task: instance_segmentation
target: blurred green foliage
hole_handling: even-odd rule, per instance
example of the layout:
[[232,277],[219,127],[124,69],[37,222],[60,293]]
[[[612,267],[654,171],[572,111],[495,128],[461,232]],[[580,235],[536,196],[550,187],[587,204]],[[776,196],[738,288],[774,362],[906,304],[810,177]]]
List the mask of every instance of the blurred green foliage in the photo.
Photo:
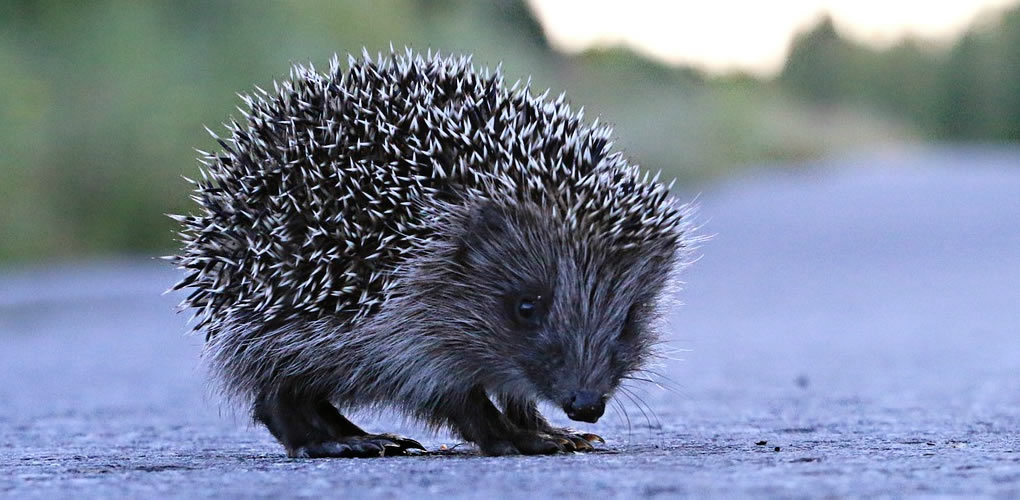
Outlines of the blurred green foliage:
[[799,39],[789,66],[775,83],[743,75],[709,78],[692,69],[659,66],[625,50],[602,50],[569,57],[551,51],[528,7],[522,1],[469,1],[384,0],[369,2],[234,0],[39,2],[32,0],[0,1],[0,261],[136,252],[155,255],[172,249],[174,223],[163,215],[190,211],[189,185],[179,177],[197,175],[196,149],[216,148],[202,125],[218,130],[240,102],[236,94],[287,76],[290,63],[324,64],[333,53],[387,52],[391,45],[474,54],[477,65],[494,66],[501,61],[508,80],[532,78],[532,89],[562,91],[591,118],[598,116],[617,125],[618,146],[637,162],[690,183],[748,164],[806,158],[843,149],[915,141],[921,133],[950,138],[1018,138],[1019,15],[1014,11],[1003,22],[1003,29],[971,33],[946,54],[934,54],[908,44],[880,53],[855,46],[824,25]]
[[795,41],[778,83],[790,93],[820,105],[860,105],[908,119],[922,130],[928,138],[947,140],[1020,141],[1020,5],[973,28],[947,50],[939,50],[919,40],[907,39],[886,50],[875,50],[843,37],[838,33],[831,19],[825,19],[813,29],[801,35]]

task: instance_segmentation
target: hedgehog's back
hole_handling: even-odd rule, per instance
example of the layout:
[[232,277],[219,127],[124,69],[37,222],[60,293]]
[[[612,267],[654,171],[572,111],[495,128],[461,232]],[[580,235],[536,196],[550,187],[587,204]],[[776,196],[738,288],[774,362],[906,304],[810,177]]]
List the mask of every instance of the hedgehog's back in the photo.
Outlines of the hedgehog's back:
[[299,66],[293,67],[290,79],[275,85],[274,93],[261,90],[243,97],[245,121],[228,123],[230,137],[216,139],[224,150],[202,156],[204,167],[194,197],[203,210],[197,215],[176,217],[184,226],[181,236],[184,249],[175,261],[190,272],[174,289],[192,288],[183,306],[195,308],[202,319],[197,328],[212,326],[232,316],[258,316],[266,322],[298,316],[312,318],[328,313],[349,321],[369,314],[380,305],[390,284],[389,273],[423,237],[416,213],[420,200],[450,193],[448,178],[467,138],[448,124],[479,122],[489,119],[481,102],[504,90],[498,73],[489,79],[475,73],[466,58],[421,57],[408,54],[377,60],[352,60],[350,71],[343,72],[335,58],[325,74]]
[[256,317],[266,324],[298,317],[312,319],[330,314],[346,323],[377,311],[394,285],[391,274],[404,258],[434,236],[421,208],[438,201],[456,204],[475,198],[537,203],[572,227],[593,227],[628,246],[675,226],[681,214],[667,199],[667,191],[656,183],[640,182],[636,169],[611,150],[609,127],[583,124],[562,98],[550,102],[523,89],[507,89],[498,70],[491,75],[477,73],[466,58],[415,55],[409,52],[384,58],[353,60],[345,73],[334,58],[327,73],[296,65],[288,80],[244,98],[244,123],[230,122],[230,137],[216,139],[224,150],[203,156],[204,169],[194,197],[202,209],[198,215],[181,217],[183,251],[174,261],[190,273],[175,287],[193,289],[182,305],[196,309],[202,327],[213,333],[228,318]]

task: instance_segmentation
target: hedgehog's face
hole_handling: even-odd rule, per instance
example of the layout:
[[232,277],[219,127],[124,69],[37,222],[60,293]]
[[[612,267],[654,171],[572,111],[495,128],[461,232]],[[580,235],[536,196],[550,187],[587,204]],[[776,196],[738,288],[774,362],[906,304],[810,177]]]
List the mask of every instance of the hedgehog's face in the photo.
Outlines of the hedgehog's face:
[[595,423],[623,378],[640,368],[656,338],[649,327],[656,303],[668,277],[676,249],[676,242],[663,242],[625,251],[615,250],[595,239],[568,230],[563,223],[542,215],[539,208],[486,208],[478,210],[458,255],[464,284],[473,292],[461,310],[486,309],[492,313],[477,315],[477,334],[485,338],[486,352],[481,369],[489,376],[488,386],[495,391],[529,399],[543,398],[563,408],[570,419]]

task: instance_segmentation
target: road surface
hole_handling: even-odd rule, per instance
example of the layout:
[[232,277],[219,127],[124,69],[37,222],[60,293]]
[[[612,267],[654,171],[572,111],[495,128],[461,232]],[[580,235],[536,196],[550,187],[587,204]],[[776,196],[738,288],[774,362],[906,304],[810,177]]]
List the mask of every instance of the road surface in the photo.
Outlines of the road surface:
[[[686,275],[687,286],[667,332],[672,357],[656,369],[671,381],[666,388],[634,387],[646,404],[643,412],[626,398],[598,424],[582,427],[608,438],[602,452],[564,456],[484,458],[466,452],[380,459],[289,460],[271,437],[210,395],[198,358],[200,339],[184,335],[186,316],[171,313],[179,297],[159,295],[177,276],[163,261],[125,259],[2,270],[0,278],[0,494],[15,497],[223,497],[330,496],[356,498],[567,497],[779,496],[794,497],[901,495],[1020,496],[1020,151],[937,150],[866,155],[781,171],[763,169],[706,189],[699,196],[704,231],[716,236],[702,248],[703,257]],[[458,444],[451,436],[429,434],[393,415],[364,415],[356,420],[371,430],[404,432],[434,449]]]

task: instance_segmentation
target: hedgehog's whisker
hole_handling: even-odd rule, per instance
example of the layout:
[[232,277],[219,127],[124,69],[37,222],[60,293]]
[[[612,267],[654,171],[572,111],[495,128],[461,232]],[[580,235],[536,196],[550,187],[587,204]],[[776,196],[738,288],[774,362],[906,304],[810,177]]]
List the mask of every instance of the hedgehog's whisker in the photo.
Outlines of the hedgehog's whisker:
[[679,391],[684,390],[682,386],[671,378],[657,371],[649,369],[639,369],[626,376],[629,377],[634,377],[634,379],[648,382],[665,389],[679,394]]
[[624,405],[618,399],[614,399],[610,401],[612,401],[618,409],[618,412],[622,412],[624,418],[627,424],[627,430],[628,434],[632,434],[632,425],[631,420],[627,411]]
[[[620,391],[637,407],[644,417],[646,421],[646,425],[650,428],[661,428],[661,422],[659,422],[658,418],[644,400],[639,397],[628,388],[624,387],[620,387]],[[652,425],[652,420],[649,416],[649,411],[656,421],[656,425]],[[648,407],[648,411],[644,410]]]
[[674,394],[680,395],[679,386],[667,380],[662,381],[658,381],[648,378],[637,376],[624,376],[623,379],[649,383],[659,388],[670,392]]
[[628,391],[645,407],[655,420],[656,428],[661,428],[662,426],[661,420],[658,417],[652,406],[647,403],[642,396],[634,389],[628,388]]

